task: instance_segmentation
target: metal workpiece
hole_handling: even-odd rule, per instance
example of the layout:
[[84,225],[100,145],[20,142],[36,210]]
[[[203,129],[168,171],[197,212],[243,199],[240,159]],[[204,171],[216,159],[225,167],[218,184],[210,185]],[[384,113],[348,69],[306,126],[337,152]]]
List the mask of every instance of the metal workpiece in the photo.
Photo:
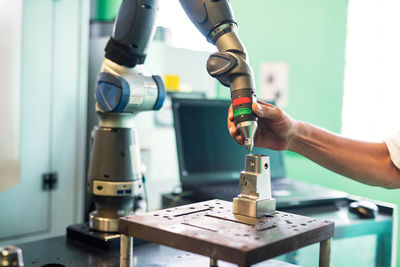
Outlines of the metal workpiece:
[[240,173],[240,183],[241,191],[237,198],[233,198],[233,213],[235,214],[252,217],[257,217],[257,218],[274,213],[276,208],[276,202],[274,198],[272,198],[271,191],[271,185],[269,156],[247,154],[246,159],[245,170]]
[[[315,243],[319,243],[332,237],[334,233],[334,222],[322,220],[278,211],[271,215],[263,216],[259,218],[253,218],[232,213],[232,203],[220,200],[211,200],[193,204],[151,212],[145,214],[128,216],[120,218],[120,233],[124,235],[206,256],[212,259],[210,263],[214,263],[218,260],[246,266],[270,259]],[[327,253],[322,253],[321,257],[327,257]],[[322,258],[323,262],[328,260]]]
[[24,266],[23,258],[21,249],[15,246],[0,246],[0,266],[2,267],[11,266],[15,266],[20,267]]
[[257,218],[259,218],[265,215],[272,214],[276,213],[275,212],[276,207],[276,203],[275,199],[263,199],[261,200],[257,199],[253,199],[241,197],[238,197],[233,199],[233,213],[235,214],[239,214],[245,216]]

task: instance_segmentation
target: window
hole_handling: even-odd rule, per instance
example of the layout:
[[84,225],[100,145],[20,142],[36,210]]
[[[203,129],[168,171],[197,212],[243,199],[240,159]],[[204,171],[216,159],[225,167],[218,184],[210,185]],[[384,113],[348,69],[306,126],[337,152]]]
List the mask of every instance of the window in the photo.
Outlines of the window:
[[346,61],[344,83],[344,93],[342,121],[343,121],[342,133],[348,137],[371,141],[379,141],[400,131],[400,15],[400,1],[394,0],[350,0],[348,10],[348,26],[346,50]]
[[215,51],[216,49],[213,45],[207,42],[205,38],[197,29],[187,16],[180,4],[178,0],[161,0],[160,3],[160,9],[158,15],[157,22],[157,26],[161,26],[170,29],[172,33],[172,37],[171,44],[178,47],[196,50],[207,51]]

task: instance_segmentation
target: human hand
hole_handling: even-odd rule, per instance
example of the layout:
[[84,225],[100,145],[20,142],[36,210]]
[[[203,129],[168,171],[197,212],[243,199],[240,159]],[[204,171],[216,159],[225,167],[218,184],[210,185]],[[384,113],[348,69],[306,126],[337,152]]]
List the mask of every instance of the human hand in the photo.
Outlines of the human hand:
[[[254,139],[255,146],[276,150],[289,150],[294,134],[295,127],[298,122],[278,108],[270,104],[264,102],[258,101],[258,103],[252,103],[252,111],[258,116],[258,127]],[[240,134],[234,122],[232,106],[230,106],[228,113],[227,126],[231,135],[240,145],[244,145],[243,137]]]

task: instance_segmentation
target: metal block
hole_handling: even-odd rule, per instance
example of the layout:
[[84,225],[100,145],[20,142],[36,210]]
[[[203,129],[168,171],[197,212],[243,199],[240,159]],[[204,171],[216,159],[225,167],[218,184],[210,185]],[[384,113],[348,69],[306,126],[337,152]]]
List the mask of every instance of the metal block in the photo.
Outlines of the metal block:
[[241,172],[240,179],[241,193],[233,201],[233,213],[246,216],[255,217],[261,217],[265,215],[269,215],[274,213],[276,208],[276,202],[271,195],[271,183],[269,163],[269,157],[267,156],[248,154],[246,157],[245,171]]
[[276,207],[276,203],[275,199],[265,199],[261,200],[255,199],[251,199],[240,197],[238,197],[233,199],[233,213],[251,217],[256,217],[258,218],[266,215],[270,215],[275,213]]
[[332,237],[334,232],[334,222],[326,221],[278,211],[274,214],[258,218],[232,214],[232,203],[220,200],[211,200],[203,202],[152,212],[141,215],[126,216],[120,219],[120,233],[125,235],[134,237],[209,257],[213,259],[225,261],[240,265],[247,266],[296,250],[308,245],[326,240]]

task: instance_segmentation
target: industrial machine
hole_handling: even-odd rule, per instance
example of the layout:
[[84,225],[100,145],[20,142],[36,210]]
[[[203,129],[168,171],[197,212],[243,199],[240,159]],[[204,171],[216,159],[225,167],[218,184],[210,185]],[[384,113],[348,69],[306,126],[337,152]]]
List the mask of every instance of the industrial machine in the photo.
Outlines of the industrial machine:
[[[88,191],[93,197],[97,208],[89,216],[89,229],[101,232],[119,232],[118,218],[132,213],[134,195],[142,188],[142,179],[139,145],[133,125],[133,117],[140,112],[160,109],[164,101],[165,91],[163,83],[160,77],[145,74],[143,66],[146,56],[148,44],[152,39],[155,27],[154,21],[159,7],[158,0],[123,0],[114,27],[113,33],[107,44],[102,68],[97,78],[96,97],[96,111],[100,120],[92,135],[91,150],[88,177]],[[217,79],[224,85],[230,86],[235,123],[244,139],[247,150],[252,151],[254,134],[257,128],[257,119],[250,107],[255,100],[255,85],[252,70],[248,63],[246,51],[237,34],[237,26],[229,0],[180,0],[181,5],[192,21],[205,37],[218,48],[219,52],[213,54],[208,58],[207,67],[209,74]]]

